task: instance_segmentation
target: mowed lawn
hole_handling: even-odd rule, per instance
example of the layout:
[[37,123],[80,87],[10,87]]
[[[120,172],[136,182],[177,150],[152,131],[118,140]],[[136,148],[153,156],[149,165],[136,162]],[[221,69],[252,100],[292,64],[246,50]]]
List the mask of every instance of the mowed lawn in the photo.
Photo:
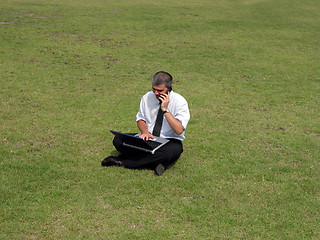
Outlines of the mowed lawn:
[[[96,0],[92,1],[76,0],[1,0],[0,6],[0,239],[319,239],[320,177],[320,2],[316,0],[233,0],[172,1],[134,0],[130,1]],[[137,132],[135,119],[141,96],[151,89],[151,76],[159,70],[169,71],[174,77],[173,90],[183,95],[188,100],[191,116],[184,143],[184,153],[175,165],[159,177],[149,170],[131,170],[117,167],[103,168],[99,165],[104,157],[115,154],[109,129],[125,132]]]

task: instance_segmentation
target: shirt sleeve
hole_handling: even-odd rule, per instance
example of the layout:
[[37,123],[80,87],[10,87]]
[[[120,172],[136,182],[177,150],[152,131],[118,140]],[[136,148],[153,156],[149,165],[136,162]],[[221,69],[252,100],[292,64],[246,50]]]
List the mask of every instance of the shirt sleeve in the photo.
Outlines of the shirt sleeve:
[[145,115],[144,102],[144,97],[143,97],[140,102],[140,105],[138,113],[136,115],[136,122],[138,122],[140,120],[146,121]]
[[184,127],[185,130],[190,119],[190,114],[187,101],[184,101],[179,107],[177,113],[176,111],[175,118],[177,119],[181,122],[183,127]]

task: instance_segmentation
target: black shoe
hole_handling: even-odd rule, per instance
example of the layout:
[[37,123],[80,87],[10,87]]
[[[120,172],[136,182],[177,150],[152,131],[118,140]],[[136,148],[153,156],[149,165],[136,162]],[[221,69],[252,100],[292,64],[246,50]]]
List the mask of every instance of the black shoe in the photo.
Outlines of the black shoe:
[[103,166],[124,166],[124,164],[119,158],[112,156],[110,156],[106,158],[101,162],[102,167]]
[[164,173],[166,169],[164,165],[160,163],[160,164],[157,165],[155,169],[155,173],[159,176],[163,174]]

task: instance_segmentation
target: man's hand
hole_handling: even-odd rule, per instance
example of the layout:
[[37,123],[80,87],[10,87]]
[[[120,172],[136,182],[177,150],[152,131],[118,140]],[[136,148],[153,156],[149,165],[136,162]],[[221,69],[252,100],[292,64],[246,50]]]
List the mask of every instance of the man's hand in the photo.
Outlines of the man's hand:
[[160,101],[161,99],[161,107],[162,111],[163,111],[167,110],[169,102],[170,102],[170,97],[169,93],[165,94],[162,94],[159,98]]
[[146,141],[150,140],[148,139],[153,139],[154,138],[153,135],[148,132],[149,133],[142,133],[139,137]]
[[142,120],[139,120],[137,123],[137,125],[140,131],[141,131],[141,135],[139,137],[146,141],[150,140],[148,139],[152,139],[154,138],[152,134],[148,132],[147,125],[146,127],[146,122]]

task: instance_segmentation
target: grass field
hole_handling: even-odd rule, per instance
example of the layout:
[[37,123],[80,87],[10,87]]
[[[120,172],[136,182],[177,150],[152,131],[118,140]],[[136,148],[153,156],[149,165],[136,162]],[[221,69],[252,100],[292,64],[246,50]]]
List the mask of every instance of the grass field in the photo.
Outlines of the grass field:
[[[136,0],[128,1],[96,0],[92,1],[76,0],[1,0],[0,5],[0,164],[0,239],[319,239],[320,186],[319,182],[320,134],[320,2],[316,0],[232,0],[170,1]],[[151,89],[150,79],[159,69],[173,74],[175,91],[182,94],[189,102],[191,117],[186,133],[185,150],[178,163],[159,177],[149,170],[132,170],[114,167],[103,168],[99,165],[103,158],[113,153],[111,129],[127,132],[137,131],[135,117],[141,96]]]

